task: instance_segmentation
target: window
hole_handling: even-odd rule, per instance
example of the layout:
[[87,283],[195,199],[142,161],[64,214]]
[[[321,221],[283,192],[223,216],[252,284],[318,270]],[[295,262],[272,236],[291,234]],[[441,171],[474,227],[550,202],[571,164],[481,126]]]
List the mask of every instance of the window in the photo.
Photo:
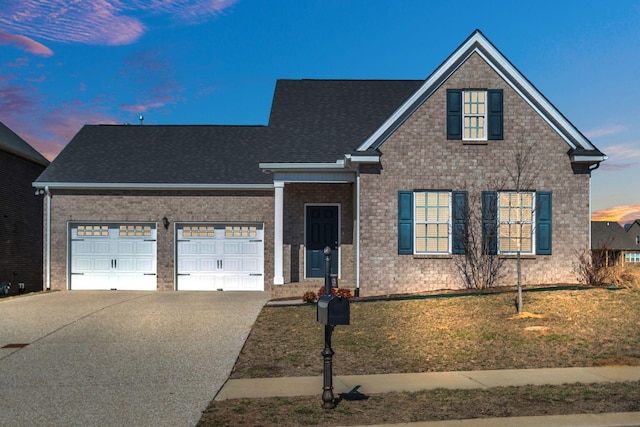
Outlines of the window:
[[499,192],[498,197],[498,251],[502,254],[511,254],[519,251],[525,254],[532,254],[534,249],[533,235],[534,213],[534,208],[533,203],[534,197],[534,193],[530,192]]
[[626,253],[625,256],[625,261],[629,263],[640,263],[640,253]]
[[463,140],[485,140],[486,106],[486,91],[463,91]]
[[450,215],[451,217],[450,204],[450,192],[414,192],[414,199],[415,237],[415,253],[449,253]]
[[109,227],[106,225],[77,225],[77,236],[82,237],[104,237],[109,236]]
[[482,196],[482,225],[483,251],[488,254],[513,254],[517,252],[519,247],[522,254],[552,255],[552,193],[547,191],[529,192],[499,192],[483,191]]
[[464,244],[463,239],[465,235],[467,216],[467,193],[463,191],[400,191],[398,209],[398,254],[441,254],[464,253]]
[[476,141],[495,140],[503,140],[503,92],[499,89],[488,90],[470,89],[466,90],[456,89],[448,89],[447,94],[447,139],[454,140]]

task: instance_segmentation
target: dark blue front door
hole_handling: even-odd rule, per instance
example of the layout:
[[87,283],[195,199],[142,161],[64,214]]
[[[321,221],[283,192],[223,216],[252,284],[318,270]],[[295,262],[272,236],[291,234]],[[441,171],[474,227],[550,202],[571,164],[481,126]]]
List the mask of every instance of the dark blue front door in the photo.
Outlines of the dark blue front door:
[[338,269],[338,206],[306,206],[306,277],[324,277],[324,248],[328,246],[332,249],[331,260],[331,272],[337,275]]

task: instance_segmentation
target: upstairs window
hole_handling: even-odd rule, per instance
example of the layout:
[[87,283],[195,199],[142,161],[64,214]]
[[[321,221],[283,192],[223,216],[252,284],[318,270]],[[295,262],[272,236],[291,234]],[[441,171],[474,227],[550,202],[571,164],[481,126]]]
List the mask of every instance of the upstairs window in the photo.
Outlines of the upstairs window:
[[503,91],[499,89],[487,90],[477,90],[447,89],[447,139],[454,140],[474,141],[497,140],[503,140]]
[[485,126],[486,122],[486,91],[463,91],[463,140],[485,140],[486,138]]

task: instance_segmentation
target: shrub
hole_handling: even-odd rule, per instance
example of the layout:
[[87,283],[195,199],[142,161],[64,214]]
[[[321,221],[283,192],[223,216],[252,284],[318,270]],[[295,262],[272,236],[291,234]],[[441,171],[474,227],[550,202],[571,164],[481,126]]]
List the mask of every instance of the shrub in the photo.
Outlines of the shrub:
[[316,295],[315,293],[311,291],[308,291],[303,294],[302,301],[305,303],[314,303],[316,300]]
[[[331,288],[331,294],[334,295],[340,296],[350,301],[353,297],[349,288]],[[317,297],[319,298],[324,295],[325,287],[321,286],[318,291]]]

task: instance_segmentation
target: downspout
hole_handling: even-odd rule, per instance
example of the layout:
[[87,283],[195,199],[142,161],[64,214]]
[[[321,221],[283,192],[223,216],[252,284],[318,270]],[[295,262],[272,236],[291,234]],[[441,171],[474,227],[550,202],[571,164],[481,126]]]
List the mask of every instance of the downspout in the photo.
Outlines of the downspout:
[[359,168],[356,171],[356,227],[355,226],[356,235],[356,288],[354,294],[355,298],[360,296],[360,173]]
[[47,232],[46,237],[46,289],[48,292],[51,288],[51,198],[51,194],[49,188],[49,186],[45,186],[46,214],[46,228]]
[[589,245],[587,249],[588,253],[590,254],[592,250],[592,233],[591,226],[592,204],[592,176],[591,172],[594,171],[600,167],[600,162],[599,162],[592,166],[594,167],[589,167],[590,174],[589,175],[589,201],[588,220],[589,228],[588,226],[589,234]]

